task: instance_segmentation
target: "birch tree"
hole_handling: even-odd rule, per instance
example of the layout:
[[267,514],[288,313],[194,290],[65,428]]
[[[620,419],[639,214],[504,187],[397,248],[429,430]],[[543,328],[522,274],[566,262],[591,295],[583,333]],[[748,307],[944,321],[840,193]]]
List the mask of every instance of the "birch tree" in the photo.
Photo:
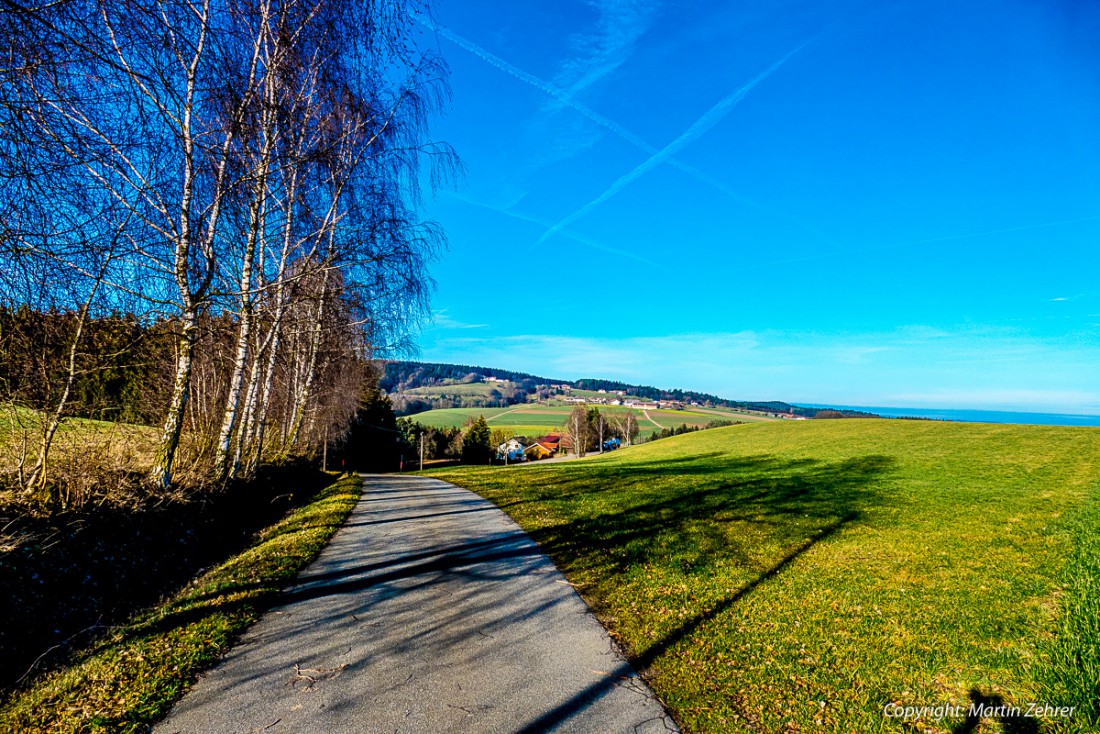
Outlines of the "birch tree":
[[625,444],[629,447],[639,432],[637,417],[633,410],[627,410],[623,415],[621,422],[621,428],[623,435]]
[[587,410],[581,405],[576,405],[571,412],[567,424],[567,433],[572,438],[574,445],[574,451],[578,457],[583,457],[586,453],[590,431]]
[[27,23],[47,37],[61,40],[56,57],[26,68],[19,78],[24,119],[17,124],[27,142],[64,159],[69,170],[129,212],[130,223],[125,234],[135,253],[126,280],[112,285],[139,292],[151,307],[172,316],[179,326],[174,383],[151,476],[157,486],[168,487],[183,427],[199,316],[206,307],[218,264],[223,210],[237,183],[233,160],[235,140],[256,92],[255,71],[260,48],[246,43],[248,24],[211,0],[141,0],[120,4],[97,0],[71,0],[28,15]]

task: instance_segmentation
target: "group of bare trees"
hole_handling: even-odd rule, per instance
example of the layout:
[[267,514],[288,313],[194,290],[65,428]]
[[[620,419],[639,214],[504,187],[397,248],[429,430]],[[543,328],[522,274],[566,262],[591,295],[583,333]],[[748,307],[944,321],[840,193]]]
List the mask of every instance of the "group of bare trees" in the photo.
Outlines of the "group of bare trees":
[[603,451],[604,442],[615,437],[628,446],[637,438],[640,430],[635,412],[628,410],[607,414],[601,413],[597,407],[586,408],[578,404],[572,410],[566,423],[565,430],[573,442],[574,450],[578,456],[583,456],[590,451]]
[[69,365],[49,405],[35,406],[44,416],[27,483],[32,490],[44,488],[51,441],[67,409],[87,322],[106,313],[126,311],[171,327],[160,434],[148,479],[159,488],[171,486],[182,440],[217,480],[251,473],[261,460],[311,452],[347,423],[355,407],[365,357],[373,347],[394,346],[424,309],[429,282],[425,266],[441,242],[439,231],[416,220],[417,191],[425,160],[435,176],[455,163],[447,147],[426,142],[427,115],[446,91],[441,61],[418,46],[414,15],[427,9],[402,1],[340,0],[100,0],[0,1],[0,286],[6,305],[76,312],[67,338]]

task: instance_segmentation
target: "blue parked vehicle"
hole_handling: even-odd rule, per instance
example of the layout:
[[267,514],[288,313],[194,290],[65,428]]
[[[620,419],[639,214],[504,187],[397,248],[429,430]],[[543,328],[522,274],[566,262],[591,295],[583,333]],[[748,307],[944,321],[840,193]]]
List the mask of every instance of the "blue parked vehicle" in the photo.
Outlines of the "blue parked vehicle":
[[513,438],[498,446],[496,458],[500,462],[509,464],[522,462],[526,461],[525,447],[522,441]]

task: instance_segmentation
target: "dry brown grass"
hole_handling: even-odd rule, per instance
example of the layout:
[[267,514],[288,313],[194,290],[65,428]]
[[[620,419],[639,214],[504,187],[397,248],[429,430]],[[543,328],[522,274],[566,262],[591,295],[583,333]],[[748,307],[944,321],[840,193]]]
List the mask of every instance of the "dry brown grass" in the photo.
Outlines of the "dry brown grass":
[[[0,514],[38,514],[52,510],[77,510],[84,507],[108,505],[123,507],[134,507],[153,500],[164,500],[164,494],[151,495],[145,482],[159,437],[159,431],[156,427],[66,417],[53,438],[48,467],[47,479],[51,492],[50,507],[44,506],[43,499],[25,490],[26,479],[36,460],[45,419],[40,413],[10,405],[0,407]],[[202,447],[185,435],[177,455],[175,478],[178,491],[186,492],[209,485],[210,478],[204,468]],[[4,534],[0,529],[0,544],[5,543]]]

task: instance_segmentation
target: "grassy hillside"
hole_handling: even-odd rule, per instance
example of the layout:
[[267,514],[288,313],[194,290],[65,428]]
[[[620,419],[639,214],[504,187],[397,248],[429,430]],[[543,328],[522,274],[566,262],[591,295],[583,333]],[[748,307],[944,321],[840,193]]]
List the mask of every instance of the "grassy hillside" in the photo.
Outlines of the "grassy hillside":
[[[1097,538],[1100,479],[1100,433],[1098,429],[870,420],[759,423],[690,434],[586,460],[506,469],[466,468],[437,471],[432,474],[473,489],[505,508],[542,544],[637,662],[687,731],[693,732],[758,731],[908,731],[957,732],[1093,731],[1099,726],[1096,667],[1100,659],[1100,543]],[[884,706],[958,704],[965,710],[973,701],[1078,705],[1072,719],[967,721],[962,716],[903,721],[883,716]]]
[[512,391],[516,386],[512,383],[493,383],[484,382],[480,383],[458,384],[419,387],[403,390],[402,394],[426,397],[437,397],[452,396],[490,398],[494,391]]
[[422,425],[438,428],[453,427],[462,427],[469,418],[476,419],[479,415],[489,419],[498,414],[505,412],[508,408],[454,408],[452,409],[441,409],[428,411],[407,416],[410,419],[418,422]]

